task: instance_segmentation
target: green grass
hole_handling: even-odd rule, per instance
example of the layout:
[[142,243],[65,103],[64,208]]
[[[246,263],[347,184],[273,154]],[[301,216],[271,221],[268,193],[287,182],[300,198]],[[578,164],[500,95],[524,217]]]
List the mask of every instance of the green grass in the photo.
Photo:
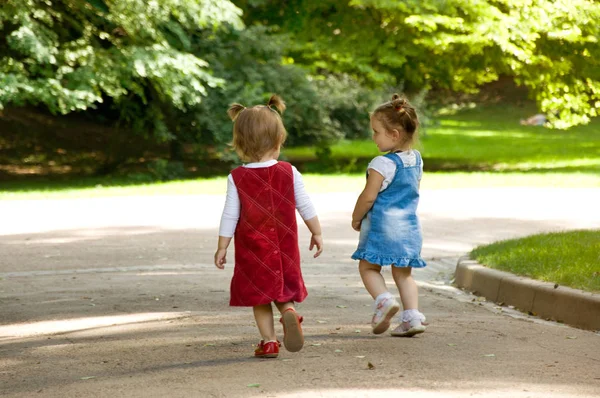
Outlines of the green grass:
[[[566,131],[549,129],[539,126],[520,126],[519,120],[531,114],[533,109],[497,105],[477,107],[461,111],[455,114],[438,116],[439,124],[426,130],[418,147],[421,151],[425,160],[425,167],[431,170],[511,171],[526,172],[567,172],[600,173],[600,120],[596,119],[589,125],[576,127]],[[368,159],[379,154],[374,144],[369,139],[358,141],[342,141],[332,147],[331,159],[337,160],[360,159],[361,165]],[[315,149],[311,147],[287,148],[283,153],[292,161],[320,161],[315,154]]]
[[[576,127],[568,131],[556,131],[540,127],[520,126],[519,119],[533,113],[532,109],[497,105],[477,107],[438,117],[439,125],[427,129],[427,134],[421,138],[420,148],[424,157],[426,173],[422,182],[423,189],[526,186],[539,187],[600,187],[600,119],[587,126]],[[146,195],[219,194],[226,192],[225,169],[220,177],[164,182],[145,183],[138,177],[112,177],[108,178],[74,177],[61,180],[30,179],[18,181],[0,181],[0,199],[30,199]],[[303,170],[308,191],[318,193],[324,192],[357,191],[363,187],[365,168],[371,158],[379,154],[371,140],[342,141],[331,148],[332,154],[326,159],[317,159],[314,147],[286,148],[282,155]]]
[[[165,182],[141,183],[123,178],[119,179],[82,178],[62,181],[21,181],[0,183],[0,200],[31,200],[94,197],[127,196],[172,195],[209,194],[224,194],[226,190],[226,176],[205,179],[194,179]],[[441,173],[426,173],[421,184],[421,189],[442,189],[516,187],[548,187],[573,188],[600,187],[600,176],[586,173],[515,173],[461,172]],[[365,178],[362,174],[305,174],[303,178],[309,193],[345,192],[359,192],[364,186]]]
[[600,230],[581,230],[577,231],[541,234],[519,239],[503,241],[484,246],[478,247],[471,252],[471,256],[480,263],[489,267],[540,280],[574,288],[595,292],[600,292]]

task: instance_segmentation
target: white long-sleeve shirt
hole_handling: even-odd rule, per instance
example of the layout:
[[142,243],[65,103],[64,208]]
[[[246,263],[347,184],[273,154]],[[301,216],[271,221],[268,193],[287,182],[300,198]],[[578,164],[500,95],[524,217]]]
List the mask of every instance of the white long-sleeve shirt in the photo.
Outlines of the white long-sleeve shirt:
[[[231,174],[229,174],[228,181],[226,199],[220,223],[219,236],[228,237],[233,237],[240,215],[240,201],[237,189],[235,183]],[[303,220],[309,220],[317,216],[317,214],[312,202],[305,189],[301,174],[298,171],[294,166],[292,166],[294,187],[294,192],[296,207]],[[253,168],[269,167],[276,164],[278,160],[271,160],[264,162],[247,163],[242,167]]]

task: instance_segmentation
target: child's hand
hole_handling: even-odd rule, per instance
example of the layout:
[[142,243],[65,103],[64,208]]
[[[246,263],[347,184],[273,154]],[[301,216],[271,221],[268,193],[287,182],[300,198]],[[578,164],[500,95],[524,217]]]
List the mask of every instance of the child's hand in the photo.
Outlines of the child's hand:
[[314,253],[314,258],[316,258],[322,253],[323,249],[323,240],[322,235],[318,235],[312,234],[309,249],[309,250],[313,251],[312,250],[316,245],[317,249],[317,250],[315,254]]
[[218,249],[215,254],[214,257],[214,262],[216,267],[220,269],[224,269],[224,264],[226,264],[226,259],[227,249]]
[[353,220],[352,223],[352,228],[356,231],[360,231],[361,227],[362,220],[358,220],[358,221]]

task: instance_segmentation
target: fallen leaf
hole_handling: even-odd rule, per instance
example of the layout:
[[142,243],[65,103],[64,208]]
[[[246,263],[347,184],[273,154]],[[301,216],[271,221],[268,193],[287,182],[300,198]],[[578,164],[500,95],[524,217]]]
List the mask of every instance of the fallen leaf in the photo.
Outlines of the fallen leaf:
[[495,354],[484,354],[486,355],[482,355],[485,357],[495,357]]
[[207,343],[203,346],[215,346],[215,344],[213,343]]
[[366,357],[364,356],[356,356],[356,358],[362,359]]
[[81,377],[80,380],[87,380],[96,378],[96,376],[88,376],[84,377]]
[[260,387],[260,384],[258,383],[250,383],[252,384],[248,384],[247,387],[251,387],[256,388]]
[[321,320],[317,320],[317,323],[322,324],[328,323],[326,322],[328,321]]
[[292,361],[292,359],[282,359],[282,361],[287,362]]
[[457,344],[451,343],[446,344],[449,346],[457,346]]
[[370,362],[368,362],[367,366],[369,370],[372,370],[376,367]]
[[353,332],[356,333],[361,333],[361,330],[357,329]]
[[343,305],[336,305],[337,308],[347,308],[347,306]]
[[341,353],[344,351],[340,349],[337,349],[333,352],[337,353]]
[[578,337],[574,336],[566,336],[566,339],[575,339]]
[[314,344],[310,344],[313,346],[321,346],[321,343],[312,343]]

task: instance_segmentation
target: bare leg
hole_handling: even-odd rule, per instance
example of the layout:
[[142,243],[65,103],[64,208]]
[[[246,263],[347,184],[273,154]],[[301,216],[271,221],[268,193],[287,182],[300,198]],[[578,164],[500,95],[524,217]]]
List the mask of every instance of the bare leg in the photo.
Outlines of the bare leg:
[[276,307],[278,308],[279,312],[283,314],[283,312],[290,308],[295,309],[294,304],[294,302],[289,302],[283,303],[275,302]]
[[364,285],[367,290],[375,300],[379,295],[388,291],[386,285],[385,280],[381,274],[381,266],[373,264],[365,260],[360,260],[359,265],[359,271]]
[[392,266],[392,274],[399,291],[404,310],[414,309],[418,309],[418,288],[411,274],[412,268],[408,267],[396,267]]
[[[300,322],[300,317],[296,314],[293,302],[289,302],[281,303],[275,302],[275,304],[281,313],[282,315],[281,321],[282,320],[284,331],[283,343],[287,350],[291,352],[296,352],[302,349],[304,342],[304,338]],[[295,311],[286,311],[290,309]]]
[[274,326],[273,313],[271,304],[267,304],[265,305],[259,305],[253,307],[254,314],[257,325],[262,338],[265,342],[270,341],[276,341],[276,336]]

